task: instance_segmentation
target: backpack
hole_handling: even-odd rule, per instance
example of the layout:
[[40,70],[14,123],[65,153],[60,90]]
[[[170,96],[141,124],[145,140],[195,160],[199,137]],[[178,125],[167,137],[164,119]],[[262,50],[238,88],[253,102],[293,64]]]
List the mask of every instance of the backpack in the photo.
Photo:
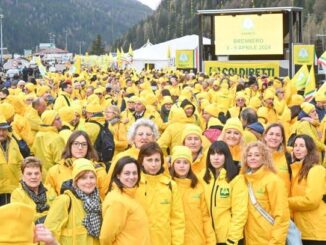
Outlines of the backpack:
[[26,142],[22,139],[18,139],[13,133],[12,136],[17,143],[17,144],[19,147],[20,153],[22,154],[23,158],[25,158],[29,156],[31,156],[31,152],[29,147]]
[[108,169],[108,163],[112,160],[114,154],[115,148],[114,138],[113,135],[109,129],[107,123],[105,123],[104,127],[103,125],[95,121],[88,121],[91,123],[97,124],[100,128],[100,130],[95,142],[94,146],[98,154],[99,158],[100,161],[105,163]]

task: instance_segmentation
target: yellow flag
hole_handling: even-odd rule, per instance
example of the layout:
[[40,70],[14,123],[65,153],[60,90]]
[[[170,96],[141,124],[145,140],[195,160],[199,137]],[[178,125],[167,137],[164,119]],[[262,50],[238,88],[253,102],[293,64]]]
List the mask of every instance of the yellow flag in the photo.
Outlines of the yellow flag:
[[133,56],[133,51],[131,43],[130,42],[128,53],[130,56]]
[[294,76],[293,75],[292,82],[293,82],[297,89],[297,90],[301,90],[305,88],[306,82],[308,78],[309,74],[309,72],[307,66],[308,65],[303,65]]
[[311,66],[311,67],[307,81],[305,87],[304,93],[305,101],[309,101],[308,102],[312,100],[316,92],[316,83],[314,71],[314,66]]

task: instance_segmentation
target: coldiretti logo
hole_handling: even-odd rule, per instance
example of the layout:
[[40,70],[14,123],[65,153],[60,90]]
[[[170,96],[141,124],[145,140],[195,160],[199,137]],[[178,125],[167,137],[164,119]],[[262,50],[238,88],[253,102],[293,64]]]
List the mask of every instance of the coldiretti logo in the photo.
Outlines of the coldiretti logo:
[[259,194],[264,194],[265,192],[263,188],[261,188],[257,190],[256,193]]
[[195,194],[191,197],[194,199],[200,199],[200,194],[198,193],[196,194]]
[[169,204],[170,203],[167,199],[163,199],[160,203],[161,204]]
[[229,197],[230,193],[229,192],[229,188],[221,188],[220,191],[220,196],[221,198],[225,198]]

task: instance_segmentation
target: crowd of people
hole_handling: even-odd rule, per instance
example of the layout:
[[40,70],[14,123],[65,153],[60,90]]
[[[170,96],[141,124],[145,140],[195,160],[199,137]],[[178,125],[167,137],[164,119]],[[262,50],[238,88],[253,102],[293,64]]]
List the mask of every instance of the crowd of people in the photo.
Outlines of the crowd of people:
[[300,231],[303,245],[326,245],[326,161],[324,156],[326,145],[326,85],[321,83],[312,100],[307,101],[289,78],[258,76],[242,77],[216,73],[206,74],[165,70],[145,70],[139,73],[131,69],[117,70],[102,70],[97,67],[84,67],[80,74],[58,73],[48,73],[46,77],[26,82],[22,80],[0,85],[0,218],[7,221],[0,224],[0,244],[16,242],[30,244],[41,242],[49,245],[58,244],[106,244],[152,244],[156,245],[219,244],[259,245],[264,244],[286,244],[291,219]]

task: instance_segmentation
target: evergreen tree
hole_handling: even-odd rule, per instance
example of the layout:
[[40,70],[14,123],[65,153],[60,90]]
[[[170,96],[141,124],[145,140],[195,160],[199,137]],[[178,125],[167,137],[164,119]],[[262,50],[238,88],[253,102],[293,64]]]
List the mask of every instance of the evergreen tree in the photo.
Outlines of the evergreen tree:
[[101,55],[105,53],[105,49],[103,44],[102,42],[102,38],[100,34],[98,34],[95,39],[95,40],[92,41],[92,44],[90,53],[94,55]]

